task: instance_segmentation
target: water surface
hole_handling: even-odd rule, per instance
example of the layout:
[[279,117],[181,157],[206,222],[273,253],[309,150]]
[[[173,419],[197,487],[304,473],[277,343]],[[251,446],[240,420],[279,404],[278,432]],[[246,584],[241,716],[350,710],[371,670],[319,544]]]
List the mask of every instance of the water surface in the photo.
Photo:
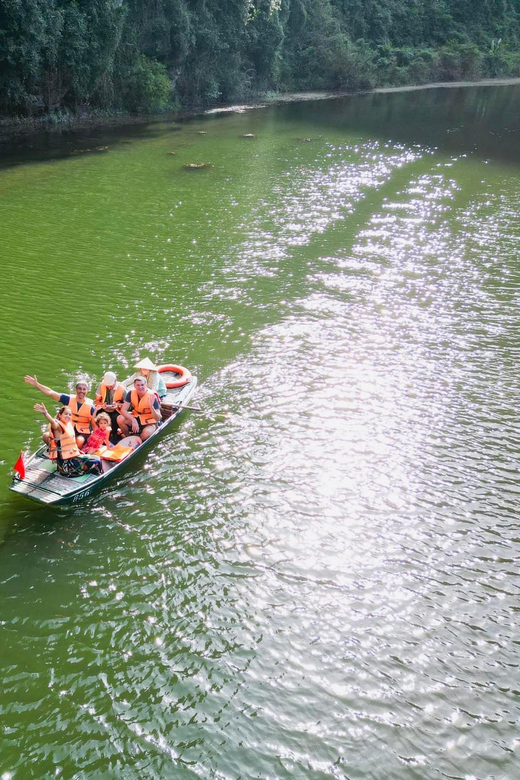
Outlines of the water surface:
[[[7,156],[0,177],[2,370],[5,389],[0,517],[0,620],[3,685],[0,691],[0,774],[2,778],[146,779],[345,778],[352,780],[516,780],[519,755],[518,584],[518,405],[519,301],[518,240],[520,89],[507,86],[368,95],[287,105],[53,140]],[[22,382],[26,372],[62,392],[80,372],[96,382],[108,368],[123,375],[143,355],[189,366],[202,382],[196,399],[209,415],[186,415],[157,447],[103,492],[70,509],[39,508],[7,492],[8,477],[21,445],[29,451],[38,444],[41,424],[31,406],[42,397]],[[185,170],[194,161],[212,167]]]

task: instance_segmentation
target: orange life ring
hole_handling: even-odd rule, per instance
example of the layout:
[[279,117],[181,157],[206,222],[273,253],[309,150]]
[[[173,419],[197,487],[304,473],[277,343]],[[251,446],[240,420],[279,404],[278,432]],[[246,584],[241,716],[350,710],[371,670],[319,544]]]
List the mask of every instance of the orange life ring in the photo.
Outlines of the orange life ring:
[[165,382],[166,388],[169,389],[181,387],[189,383],[191,379],[192,375],[190,371],[182,366],[166,364],[157,367],[158,373],[171,372],[181,375],[178,380]]

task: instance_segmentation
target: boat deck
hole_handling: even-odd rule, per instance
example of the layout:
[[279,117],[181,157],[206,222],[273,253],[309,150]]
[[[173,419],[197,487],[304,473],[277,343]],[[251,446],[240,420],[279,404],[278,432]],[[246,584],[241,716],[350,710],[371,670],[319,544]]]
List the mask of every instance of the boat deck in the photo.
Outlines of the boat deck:
[[71,492],[71,488],[82,487],[96,481],[99,477],[92,474],[88,474],[73,478],[63,477],[56,472],[56,463],[46,456],[46,447],[36,453],[26,467],[26,471],[24,480],[15,481],[11,487],[13,491],[27,496],[42,503],[53,504],[61,497],[65,497]]

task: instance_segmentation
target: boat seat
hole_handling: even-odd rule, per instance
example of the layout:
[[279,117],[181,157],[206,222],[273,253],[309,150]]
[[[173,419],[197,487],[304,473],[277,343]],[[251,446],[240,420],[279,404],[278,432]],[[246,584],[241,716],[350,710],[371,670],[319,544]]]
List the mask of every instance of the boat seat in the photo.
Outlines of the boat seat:
[[55,470],[56,466],[55,465],[55,461],[50,459],[46,459],[46,460],[40,463],[32,465],[33,464],[29,465],[28,470],[35,470],[44,472],[51,473]]
[[161,408],[162,420],[164,421],[170,418],[173,413],[173,410],[174,404],[172,404],[161,402]]

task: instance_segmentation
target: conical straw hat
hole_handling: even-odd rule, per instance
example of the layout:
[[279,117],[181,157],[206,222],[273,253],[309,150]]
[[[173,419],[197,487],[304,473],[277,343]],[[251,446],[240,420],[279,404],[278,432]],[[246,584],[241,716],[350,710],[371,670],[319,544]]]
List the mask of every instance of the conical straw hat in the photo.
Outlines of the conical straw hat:
[[147,369],[155,371],[157,370],[157,366],[148,358],[145,358],[135,365],[134,368],[139,369]]

